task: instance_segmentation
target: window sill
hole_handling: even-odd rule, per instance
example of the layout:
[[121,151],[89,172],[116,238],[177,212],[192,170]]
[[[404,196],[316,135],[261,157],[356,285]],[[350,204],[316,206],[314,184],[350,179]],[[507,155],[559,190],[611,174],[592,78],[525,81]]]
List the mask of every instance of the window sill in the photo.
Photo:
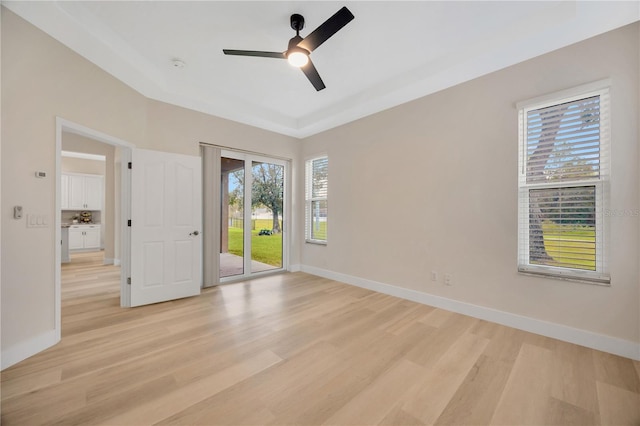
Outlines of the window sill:
[[305,240],[305,243],[319,245],[326,246],[327,244],[327,242],[326,241],[314,240]]
[[610,276],[590,271],[570,271],[563,268],[543,267],[528,265],[524,266],[518,266],[518,271],[520,274],[544,278],[548,278],[583,283],[604,286],[611,286],[611,280]]

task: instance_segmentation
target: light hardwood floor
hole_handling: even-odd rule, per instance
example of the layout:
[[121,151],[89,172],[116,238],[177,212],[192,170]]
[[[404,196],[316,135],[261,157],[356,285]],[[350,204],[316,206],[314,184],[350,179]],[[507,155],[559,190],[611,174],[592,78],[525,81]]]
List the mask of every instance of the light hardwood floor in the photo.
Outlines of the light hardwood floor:
[[2,425],[72,424],[273,424],[342,425],[497,424],[640,424],[640,363],[631,360],[403,300],[302,273],[282,274],[206,290],[198,297],[132,309],[119,309],[118,267],[102,266],[95,254],[86,254],[63,267],[63,340],[57,345],[2,372]]

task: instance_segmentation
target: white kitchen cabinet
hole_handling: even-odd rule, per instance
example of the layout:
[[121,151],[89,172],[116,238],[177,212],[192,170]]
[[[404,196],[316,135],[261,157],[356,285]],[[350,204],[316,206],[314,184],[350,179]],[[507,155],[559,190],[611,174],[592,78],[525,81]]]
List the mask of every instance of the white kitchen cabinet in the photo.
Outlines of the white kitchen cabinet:
[[100,226],[92,227],[85,230],[84,247],[86,249],[94,249],[92,248],[100,249],[101,243],[101,237]]
[[69,209],[84,209],[85,204],[85,193],[84,176],[80,175],[67,175],[68,181],[68,199],[69,197],[68,205]]
[[68,244],[69,250],[75,250],[84,248],[84,230],[82,229],[71,227],[68,231]]
[[103,189],[103,176],[85,176],[85,202],[87,210],[101,210],[103,207],[104,190]]
[[68,235],[68,242],[69,250],[77,250],[100,249],[101,243],[101,225],[94,224],[92,225],[73,225],[69,228]]
[[[104,192],[103,185],[103,176],[95,175],[69,174],[64,174],[60,185],[65,185],[65,176],[67,182],[66,186],[67,190],[66,196],[68,200],[66,209],[73,210],[101,210],[103,205]],[[64,200],[62,204],[64,207]]]

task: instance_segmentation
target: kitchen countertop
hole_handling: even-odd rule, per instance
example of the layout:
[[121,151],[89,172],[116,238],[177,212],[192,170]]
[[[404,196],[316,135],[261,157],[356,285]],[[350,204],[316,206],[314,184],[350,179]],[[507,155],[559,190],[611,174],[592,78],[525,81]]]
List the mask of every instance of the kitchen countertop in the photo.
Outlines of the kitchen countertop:
[[96,223],[90,222],[92,223],[61,223],[61,227],[64,228],[68,228],[72,226],[86,226],[97,225],[101,225],[100,223]]

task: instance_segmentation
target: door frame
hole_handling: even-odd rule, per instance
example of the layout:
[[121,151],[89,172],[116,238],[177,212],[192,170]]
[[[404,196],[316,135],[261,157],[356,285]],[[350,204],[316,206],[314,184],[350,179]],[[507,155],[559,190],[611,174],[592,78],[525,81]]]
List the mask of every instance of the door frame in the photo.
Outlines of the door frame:
[[61,157],[63,132],[73,133],[110,145],[121,148],[121,173],[120,204],[121,210],[120,233],[121,288],[120,295],[120,303],[122,307],[130,307],[130,295],[126,279],[129,275],[130,269],[130,232],[125,220],[129,217],[130,209],[130,192],[131,186],[130,175],[127,171],[127,165],[131,158],[131,149],[136,148],[134,144],[57,116],[56,121],[55,176],[55,238],[54,242],[55,248],[55,263],[54,267],[55,273],[54,283],[55,301],[55,330],[57,342],[61,339],[61,233]]
[[[266,154],[244,151],[226,147],[218,147],[221,149],[220,154],[220,158],[224,157],[242,160],[245,162],[245,171],[247,170],[247,164],[258,161],[280,165],[284,168],[283,185],[283,198],[282,255],[282,265],[280,268],[259,272],[246,273],[250,270],[251,260],[251,234],[243,231],[244,242],[243,261],[244,263],[243,274],[224,277],[220,277],[220,270],[216,271],[219,284],[227,283],[246,279],[251,277],[255,277],[277,273],[289,270],[289,260],[291,225],[290,194],[290,180],[291,160],[277,157]],[[245,207],[247,198],[250,198],[253,175],[245,175],[245,187],[249,185],[249,189],[244,188],[245,200]],[[243,212],[244,224],[251,223],[251,215],[252,209],[245,208]],[[222,223],[219,219],[216,224],[221,232]],[[218,176],[218,185],[221,185],[221,176]],[[218,251],[220,247],[217,243]]]

